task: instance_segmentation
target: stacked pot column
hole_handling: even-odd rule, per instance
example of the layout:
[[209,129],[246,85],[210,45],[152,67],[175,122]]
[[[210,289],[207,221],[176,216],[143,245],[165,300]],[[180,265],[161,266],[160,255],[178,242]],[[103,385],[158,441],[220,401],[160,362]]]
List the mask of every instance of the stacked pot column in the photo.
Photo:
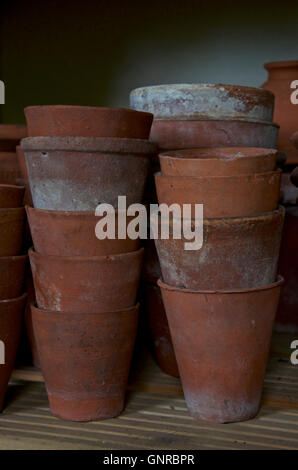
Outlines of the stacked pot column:
[[[64,419],[82,421],[108,418],[119,415],[123,408],[127,381],[137,328],[138,308],[136,302],[143,252],[139,247],[139,240],[132,240],[124,234],[124,238],[118,239],[117,225],[120,218],[127,224],[131,221],[124,211],[116,211],[115,217],[116,227],[115,239],[99,239],[96,235],[106,213],[94,212],[100,202],[117,208],[118,196],[126,196],[128,205],[142,202],[143,193],[151,156],[156,147],[147,140],[153,115],[121,109],[61,106],[28,107],[25,112],[31,137],[22,141],[34,207],[27,210],[34,246],[29,252],[36,294],[37,306],[32,305],[32,323],[42,370],[45,380],[52,413]],[[114,221],[111,214],[112,227]]]
[[[174,84],[139,88],[132,91],[130,97],[131,107],[138,110],[152,112],[154,116],[150,139],[158,145],[160,151],[182,149],[213,147],[248,147],[277,148],[278,126],[272,122],[274,101],[273,93],[254,88],[228,85],[193,84]],[[156,313],[157,309],[153,307],[151,299],[147,296],[146,302],[156,358],[162,370],[172,375],[178,376],[177,367],[173,367],[175,360],[165,315],[162,311],[162,304],[156,298],[156,304],[160,306],[160,314]],[[151,295],[160,296],[159,289],[153,287],[157,280],[157,274],[160,270],[156,254],[149,241],[148,253],[145,257],[144,276],[146,285],[144,290]],[[148,184],[148,202],[157,202],[152,173],[152,182]],[[161,168],[156,160],[153,169],[157,172]]]
[[27,256],[22,254],[24,221],[25,217],[25,210],[23,206],[23,200],[25,188],[20,186],[0,184],[0,410],[2,410],[6,391],[8,383],[14,364],[20,337],[22,318],[26,297],[23,293],[24,275]]
[[[203,203],[204,215],[202,222],[203,236],[202,247],[185,250],[186,238],[174,239],[172,227],[169,239],[157,239],[156,244],[160,262],[163,281],[159,280],[187,405],[191,414],[196,418],[216,422],[240,421],[251,418],[257,414],[259,408],[266,364],[268,356],[273,324],[277,308],[282,279],[277,277],[277,268],[284,214],[284,209],[278,206],[281,170],[276,170],[277,151],[268,149],[244,148],[221,148],[178,151],[160,154],[162,173],[155,176],[159,203],[179,204],[182,210],[184,204],[190,204],[192,209],[190,223],[195,231],[195,204]],[[163,218],[159,222],[159,234]]]
[[281,294],[280,303],[276,321],[276,330],[281,332],[298,333],[298,316],[297,318],[298,304],[297,288],[298,282],[298,264],[296,244],[298,229],[298,210],[297,205],[298,189],[294,185],[291,179],[291,173],[298,163],[298,141],[297,124],[298,116],[296,83],[298,71],[298,61],[280,61],[265,64],[265,68],[268,72],[268,79],[262,87],[273,92],[275,96],[275,105],[274,118],[280,126],[278,145],[278,149],[285,154],[286,160],[283,168],[281,198],[282,204],[286,206],[285,224],[281,248],[280,265],[280,272],[285,278],[285,284]]

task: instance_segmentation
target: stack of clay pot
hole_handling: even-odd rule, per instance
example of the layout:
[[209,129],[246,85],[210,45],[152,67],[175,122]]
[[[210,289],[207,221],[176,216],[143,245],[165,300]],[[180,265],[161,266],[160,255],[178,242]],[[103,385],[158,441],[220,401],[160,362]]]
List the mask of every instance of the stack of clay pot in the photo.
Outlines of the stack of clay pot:
[[[160,154],[161,174],[156,174],[156,184],[159,204],[191,204],[193,218],[189,220],[194,231],[195,204],[203,204],[203,244],[201,248],[189,251],[185,249],[186,238],[174,239],[171,221],[169,239],[156,239],[156,246],[161,266],[162,278],[158,283],[161,289],[187,405],[194,418],[217,422],[239,421],[251,418],[258,412],[274,320],[278,303],[282,279],[277,277],[277,267],[284,215],[283,207],[278,208],[281,170],[276,170],[277,150],[250,148],[215,148],[174,151]],[[163,220],[159,219],[159,232]]]
[[23,234],[25,214],[25,210],[23,206],[23,200],[25,188],[20,186],[4,184],[0,184],[0,410],[2,410],[7,386],[14,364],[19,343],[22,321],[22,317],[27,294],[23,294],[24,276],[27,255],[22,255],[23,241]]
[[[150,139],[158,143],[160,150],[168,150],[159,155],[161,170],[155,177],[158,202],[169,204],[200,204],[204,204],[203,245],[200,250],[188,251],[184,249],[185,239],[174,239],[170,225],[170,239],[156,239],[156,246],[161,267],[162,277],[158,284],[161,289],[187,405],[193,417],[216,422],[238,421],[252,417],[258,412],[273,323],[277,307],[282,279],[277,278],[277,267],[284,213],[283,208],[278,208],[280,184],[280,170],[276,170],[277,152],[273,149],[277,146],[278,126],[272,123],[274,100],[273,94],[260,89],[222,85],[165,85],[134,90],[131,95],[131,104],[134,108],[155,113]],[[160,234],[160,219],[157,227]]]
[[45,380],[52,413],[62,419],[81,421],[110,418],[119,415],[123,408],[127,381],[137,328],[138,308],[136,301],[143,251],[139,246],[139,239],[117,238],[117,221],[126,214],[116,210],[116,239],[98,239],[95,234],[96,225],[102,217],[95,215],[95,209],[101,202],[117,208],[118,196],[127,196],[127,205],[142,202],[144,187],[148,171],[150,156],[155,152],[155,146],[147,141],[153,118],[151,114],[122,109],[69,106],[36,106],[25,109],[29,138],[23,140],[21,145],[25,154],[30,186],[34,207],[27,210],[34,246],[29,253],[36,293],[37,306],[32,305],[32,323],[41,367]]
[[286,208],[284,230],[281,249],[279,271],[285,278],[285,283],[281,295],[280,303],[276,321],[276,331],[298,333],[298,297],[297,293],[298,277],[297,239],[298,229],[298,210],[297,206],[298,190],[291,178],[291,173],[298,163],[298,135],[297,131],[298,115],[297,95],[298,61],[283,61],[281,62],[274,62],[265,64],[265,68],[268,72],[268,80],[262,87],[273,92],[275,96],[275,105],[274,118],[280,126],[278,145],[278,149],[285,153],[286,161],[283,168],[281,191],[281,202]]
[[[276,148],[278,135],[278,126],[272,122],[274,106],[274,98],[272,93],[259,89],[247,87],[226,85],[194,84],[177,84],[146,87],[133,90],[130,95],[130,104],[132,108],[142,111],[150,111],[155,115],[151,131],[150,140],[157,143],[160,151],[191,148],[233,146]],[[153,242],[149,241],[145,252],[144,275],[147,311],[153,342],[155,356],[159,365],[163,371],[171,375],[178,376],[178,370],[176,365],[168,327],[159,289],[156,285],[157,280],[160,275],[160,269]],[[160,170],[159,162],[153,160],[152,177],[148,182],[147,191],[148,202],[157,202],[153,174]],[[158,309],[153,306],[158,305]]]

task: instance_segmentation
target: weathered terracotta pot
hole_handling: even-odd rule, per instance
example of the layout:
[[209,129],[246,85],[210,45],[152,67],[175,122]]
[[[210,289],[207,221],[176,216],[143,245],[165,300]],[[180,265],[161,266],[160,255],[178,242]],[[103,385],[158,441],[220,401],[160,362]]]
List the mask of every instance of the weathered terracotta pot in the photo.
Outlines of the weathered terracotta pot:
[[274,104],[274,95],[267,91],[257,88],[243,86],[216,84],[171,84],[169,85],[161,85],[138,88],[134,90],[130,93],[130,104],[132,108],[153,113],[155,119],[190,119],[194,120],[205,119],[228,119],[243,120],[272,121]]
[[0,208],[14,208],[22,206],[24,196],[25,188],[21,186],[12,185],[0,184]]
[[298,256],[297,244],[298,234],[298,207],[296,206],[286,208],[285,222],[284,227],[278,268],[280,273],[285,277],[285,283],[281,295],[279,307],[277,315],[275,327],[277,331],[298,333]]
[[25,125],[20,125],[0,124],[0,152],[15,152],[16,147],[19,143],[21,139],[27,137],[27,129]]
[[212,148],[200,149],[178,150],[159,154],[160,165],[162,174],[168,176],[196,176],[200,177],[207,176],[231,176],[240,174],[261,173],[275,170],[277,158],[277,151],[273,149],[233,147],[231,148]]
[[[94,212],[75,212],[51,211],[36,209],[26,206],[26,210],[29,222],[34,245],[35,251],[44,255],[59,256],[100,256],[131,252],[138,250],[140,243],[140,239],[133,240],[127,237],[126,239],[110,239],[108,238],[101,240],[96,237],[95,231],[96,225],[102,217],[96,216]],[[116,211],[115,217],[116,227],[116,231],[115,235],[118,236],[118,211]],[[135,218],[131,216],[126,216],[127,225]],[[120,213],[121,217],[125,216],[125,212]]]
[[265,371],[270,345],[273,325],[283,280],[280,276],[278,282],[262,288],[245,290],[215,291],[194,291],[172,287],[159,281],[169,324],[180,375],[187,406],[192,416],[197,419],[221,423],[247,420],[255,416],[259,409]]
[[25,154],[34,206],[40,209],[67,211],[94,211],[99,203],[107,203],[117,207],[118,203],[118,196],[123,195],[127,197],[127,205],[142,202],[146,179],[149,171],[150,157],[156,150],[155,146],[147,141],[134,139],[71,137],[36,137],[23,140],[21,144]]
[[158,145],[160,150],[169,150],[210,147],[230,147],[235,146],[248,147],[277,148],[278,126],[272,123],[241,121],[207,120],[194,121],[154,120],[151,129],[150,140]]
[[104,313],[89,313],[57,312],[37,309],[32,305],[33,326],[36,336],[42,371],[45,380],[50,406],[52,413],[62,419],[74,421],[85,421],[106,419],[118,416],[124,408],[125,393],[137,328],[138,312],[139,305],[132,308]]
[[21,295],[23,296],[14,299],[4,300],[0,301],[0,340],[5,344],[5,364],[0,364],[0,412],[3,408],[4,399],[7,387],[14,365],[20,336],[23,312],[26,299],[26,294]]
[[145,287],[145,292],[146,310],[151,336],[154,355],[157,363],[163,372],[174,377],[179,377],[179,373],[171,338],[170,332],[166,315],[161,295],[160,288],[155,284],[151,284],[147,283]]
[[25,155],[20,146],[16,146],[16,153],[19,167],[22,179],[24,183],[24,185],[26,189],[24,197],[24,204],[26,204],[32,206],[33,204],[30,186],[28,177],[28,173],[26,164]]
[[18,297],[22,294],[23,290],[24,281],[24,277],[27,255],[21,256],[12,256],[0,257],[0,301],[6,299],[12,299]]
[[10,208],[6,209],[4,208],[0,209],[0,256],[15,256],[21,254],[23,239],[24,226],[25,214],[25,209],[22,207],[18,208]]
[[204,204],[204,217],[208,218],[237,217],[255,215],[275,210],[278,204],[280,189],[280,185],[281,169],[272,172],[247,174],[245,175],[202,177],[170,176],[165,176],[158,173],[155,176],[155,180],[159,204],[164,203],[169,205],[174,204],[192,204],[192,217],[195,217],[194,204]]
[[[204,217],[203,226],[203,243],[202,248],[195,250],[185,250],[184,244],[188,241],[183,237],[179,239],[173,239],[173,229],[172,222],[170,222],[170,239],[159,238],[155,240],[161,268],[163,280],[168,284],[178,287],[192,289],[223,289],[260,287],[273,283],[276,278],[285,209],[281,205],[279,210],[255,216],[236,218],[208,219]],[[192,222],[192,230],[195,231],[194,222]],[[160,234],[160,220],[158,229]],[[153,227],[155,222],[152,220]]]
[[289,61],[285,62],[273,62],[265,64],[264,67],[269,72],[268,80],[262,87],[273,92],[275,97],[274,120],[280,125],[280,129],[278,141],[278,148],[286,153],[287,157],[287,163],[298,163],[298,152],[294,147],[290,139],[292,135],[297,129],[298,111],[297,106],[291,102],[291,96],[295,90],[291,87],[291,83],[297,79],[298,75],[298,61]]
[[135,304],[140,276],[143,253],[143,248],[137,251],[129,253],[106,256],[83,257],[79,256],[70,257],[46,256],[37,253],[30,249],[29,254],[38,308],[60,311],[99,313],[131,307]]
[[24,112],[26,117],[28,128],[28,134],[30,137],[39,136],[73,136],[96,137],[108,137],[127,138],[148,139],[153,118],[153,114],[145,113],[129,109],[119,108],[110,108],[87,106],[77,106],[51,105],[49,106],[32,106],[25,108]]

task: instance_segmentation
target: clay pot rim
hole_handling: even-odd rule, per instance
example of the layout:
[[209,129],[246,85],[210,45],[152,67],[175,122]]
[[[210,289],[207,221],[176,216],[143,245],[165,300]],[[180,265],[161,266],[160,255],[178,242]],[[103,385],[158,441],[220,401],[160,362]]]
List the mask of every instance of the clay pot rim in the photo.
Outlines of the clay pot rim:
[[24,206],[19,206],[21,207],[7,208],[0,208],[0,216],[1,214],[1,213],[8,212],[21,212],[25,211],[25,210]]
[[231,180],[248,178],[253,179],[257,179],[261,178],[265,176],[272,176],[276,174],[280,174],[283,172],[279,167],[275,170],[266,172],[258,173],[251,173],[235,175],[228,176],[230,175],[217,176],[219,175],[211,176],[189,176],[169,175],[165,175],[160,172],[153,173],[155,178],[172,179],[176,179],[181,180],[185,179],[194,181],[195,180],[203,181],[211,180],[215,180],[222,179]]
[[106,153],[142,154],[151,156],[153,154],[157,152],[157,145],[145,139],[137,139],[110,137],[100,137],[56,136],[51,137],[47,136],[39,136],[37,137],[28,137],[21,140],[21,147],[23,151],[68,151],[84,153],[100,152]]
[[14,303],[24,299],[27,298],[27,294],[26,292],[24,293],[20,296],[12,299],[8,299],[0,300],[0,306],[5,304],[5,305],[10,303]]
[[185,118],[184,118],[180,116],[176,118],[157,118],[159,117],[154,118],[154,122],[189,122],[219,122],[217,123],[225,122],[246,123],[253,124],[257,124],[274,127],[278,129],[280,128],[280,125],[274,122],[268,121],[263,121],[251,119],[240,118],[236,119],[224,118],[220,119],[216,118],[212,119],[212,118],[207,119],[203,118],[202,119],[194,118],[190,117],[192,116],[185,116]]
[[280,68],[289,68],[294,66],[298,66],[298,61],[296,60],[289,60],[287,61],[275,61],[269,62],[264,64],[264,68],[267,70],[275,69]]
[[123,313],[123,314],[133,312],[131,311],[138,310],[141,304],[138,302],[133,306],[121,309],[103,312],[93,313],[87,312],[79,312],[61,311],[57,311],[46,309],[42,309],[37,306],[33,301],[30,305],[30,307],[39,312],[46,315],[50,315],[57,314],[58,316],[63,315],[67,315],[71,316],[80,315],[97,317],[101,315]]
[[32,247],[28,250],[28,254],[34,257],[45,258],[52,260],[56,260],[58,262],[82,262],[86,261],[91,262],[95,262],[107,260],[113,261],[119,259],[127,258],[136,256],[137,254],[142,255],[144,251],[144,247],[142,247],[137,250],[129,252],[109,255],[95,256],[68,256],[46,255],[36,252]]
[[[69,217],[81,217],[86,218],[93,217],[98,218],[102,216],[100,216],[95,214],[95,211],[63,211],[57,210],[41,209],[37,208],[27,205],[25,205],[25,209],[28,216],[29,216],[30,212],[42,213],[43,214],[55,217],[62,217],[60,218]],[[136,216],[131,216],[127,215],[127,211],[123,210],[114,209],[114,210],[116,217],[120,214],[126,214],[127,219],[128,218],[132,217],[134,218]]]
[[24,254],[20,255],[12,255],[0,256],[0,263],[1,265],[1,261],[4,260],[12,261],[21,259],[24,258],[22,259],[26,259],[28,258],[28,254]]
[[95,110],[99,112],[126,112],[130,114],[141,115],[145,115],[149,118],[153,117],[153,113],[136,110],[130,108],[118,107],[104,107],[85,105],[69,105],[58,104],[54,105],[31,105],[24,108],[25,115],[27,111],[40,109],[47,110],[53,109],[54,110],[60,109],[63,110],[75,110],[73,109],[80,110]]
[[[207,218],[203,217],[203,222],[204,226],[216,226],[221,223],[232,225],[234,224],[237,225],[240,223],[244,224],[249,223],[259,222],[263,221],[270,220],[275,216],[284,215],[286,211],[285,207],[283,205],[279,205],[277,209],[273,211],[264,212],[259,214],[256,214],[249,216],[221,217],[213,218]],[[172,226],[173,220],[171,217],[169,220],[169,225]],[[150,219],[150,223],[154,224],[154,218]],[[161,223],[160,218],[160,214],[159,216],[158,225],[162,224]],[[195,220],[193,217],[191,220]]]
[[269,290],[282,285],[284,283],[284,279],[281,275],[277,275],[277,279],[274,283],[265,286],[253,288],[236,289],[222,290],[195,290],[183,288],[175,287],[165,283],[165,282],[158,278],[157,284],[161,289],[174,292],[174,291],[182,293],[197,294],[221,294],[219,295],[226,294],[241,294],[252,293],[267,290]]
[[[277,155],[278,151],[277,149],[264,148],[252,147],[244,147],[236,146],[234,147],[208,147],[200,148],[180,149],[167,151],[157,154],[161,158],[167,158],[175,160],[192,161],[196,160],[209,161],[219,160],[222,161],[229,161],[227,162],[243,159],[247,159],[259,157],[264,156],[268,156]],[[227,155],[220,155],[208,156],[206,159],[204,156],[200,157],[201,153],[203,155],[205,152],[210,153],[227,153]],[[192,157],[183,157],[190,152],[197,152],[199,155]],[[244,156],[231,155],[239,152],[243,152]]]
[[[215,84],[209,83],[171,83],[169,84],[164,84],[154,85],[150,86],[138,87],[132,90],[130,94],[132,95],[142,90],[155,89],[159,88],[163,90],[169,88],[176,87],[184,87],[189,89],[191,88],[195,91],[199,89],[206,88],[219,88],[223,87],[231,90],[235,89],[236,90],[253,92],[264,95],[275,95],[269,90],[265,90],[260,87],[256,87],[241,85],[226,84],[220,83]],[[265,94],[264,91],[270,92]]]

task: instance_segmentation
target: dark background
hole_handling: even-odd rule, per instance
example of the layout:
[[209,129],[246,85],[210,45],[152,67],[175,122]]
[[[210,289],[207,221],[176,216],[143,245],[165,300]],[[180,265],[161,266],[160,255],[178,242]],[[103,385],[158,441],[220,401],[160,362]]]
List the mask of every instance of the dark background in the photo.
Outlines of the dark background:
[[298,1],[223,1],[155,0],[148,1],[88,0],[2,0],[0,4],[1,21],[0,42],[1,51],[0,64],[0,78],[6,84],[6,104],[0,107],[0,118],[3,123],[24,123],[23,108],[28,105],[41,104],[68,104],[118,106],[129,106],[129,90],[139,86],[162,83],[195,82],[227,83],[258,86],[264,82],[267,74],[263,68],[263,62],[275,60],[298,60]]

